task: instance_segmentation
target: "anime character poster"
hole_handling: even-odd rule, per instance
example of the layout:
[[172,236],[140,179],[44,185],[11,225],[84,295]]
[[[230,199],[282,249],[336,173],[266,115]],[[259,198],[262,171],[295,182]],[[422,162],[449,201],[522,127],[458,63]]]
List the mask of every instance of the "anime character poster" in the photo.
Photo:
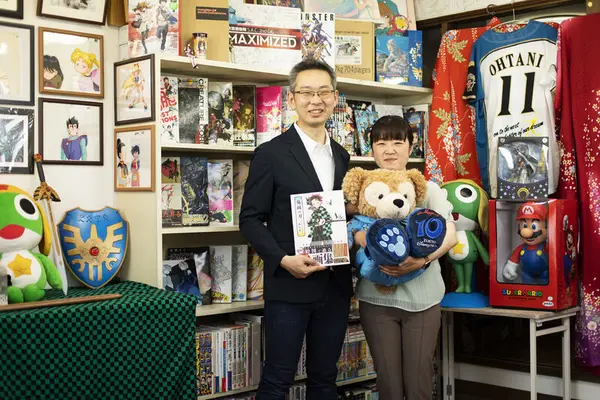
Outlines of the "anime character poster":
[[163,260],[163,288],[168,291],[173,291],[181,293],[188,294],[195,296],[197,300],[197,304],[202,305],[203,301],[198,282],[198,272],[196,269],[196,264],[193,259],[186,260]]
[[232,105],[233,125],[233,145],[243,147],[255,147],[256,143],[256,128],[255,91],[256,87],[249,85],[245,86],[239,85],[233,85],[233,101]]
[[377,25],[376,30],[376,35],[402,36],[410,29],[414,30],[416,27],[414,19],[414,9],[412,0],[377,0],[382,23]]
[[278,86],[264,87],[256,88],[256,107],[257,129],[257,146],[272,139],[274,137],[282,133],[282,87]]
[[178,81],[176,77],[165,76],[161,76],[160,85],[160,121],[162,129],[161,132],[161,143],[179,143],[179,118],[178,95]]
[[210,160],[208,163],[208,191],[209,201],[210,225],[233,225],[233,160]]
[[146,127],[140,127],[117,129],[115,135],[115,191],[125,191],[129,190],[134,191],[154,191],[154,126],[148,126]]
[[114,69],[115,85],[115,124],[120,125],[150,121],[154,120],[154,70],[153,66],[154,62],[153,54],[149,56],[115,63]]
[[302,59],[308,58],[318,60],[326,63],[335,69],[335,52],[334,48],[335,36],[335,14],[331,13],[301,13],[302,43]]
[[294,234],[294,241],[297,255],[304,254],[316,260],[323,266],[331,266],[349,263],[349,251],[347,239],[345,206],[343,192],[339,190],[336,191],[290,195]]
[[152,53],[175,55],[179,55],[180,31],[180,0],[129,0],[128,5],[128,30],[129,58],[136,57]]
[[220,82],[210,81],[208,87],[208,144],[215,144],[223,146],[233,146],[233,139],[233,86],[231,82]]

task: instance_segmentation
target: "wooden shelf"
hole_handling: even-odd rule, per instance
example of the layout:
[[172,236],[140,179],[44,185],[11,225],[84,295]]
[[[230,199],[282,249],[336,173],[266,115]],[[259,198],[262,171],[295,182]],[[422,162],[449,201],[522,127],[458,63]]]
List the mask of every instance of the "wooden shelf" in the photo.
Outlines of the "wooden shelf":
[[201,317],[225,314],[248,311],[253,310],[259,310],[264,308],[264,300],[250,300],[243,302],[235,302],[228,304],[216,304],[201,306],[197,306],[196,311],[196,316]]
[[189,152],[225,153],[244,154],[252,155],[254,151],[255,147],[244,147],[228,146],[208,145],[204,144],[182,143],[170,143],[166,144],[162,144],[161,147],[162,152],[168,151]]
[[336,382],[337,386],[345,386],[359,383],[376,379],[378,375],[374,374],[369,374],[371,375],[361,376],[363,377],[354,378]]
[[[375,162],[373,157],[367,156],[351,156],[350,161],[352,163],[358,164],[359,163],[373,163]],[[410,158],[407,163],[424,163],[426,159],[422,158]]]
[[185,227],[170,227],[162,228],[162,234],[183,234],[206,233],[216,233],[235,232],[239,232],[239,225],[232,225],[230,226],[207,226]]

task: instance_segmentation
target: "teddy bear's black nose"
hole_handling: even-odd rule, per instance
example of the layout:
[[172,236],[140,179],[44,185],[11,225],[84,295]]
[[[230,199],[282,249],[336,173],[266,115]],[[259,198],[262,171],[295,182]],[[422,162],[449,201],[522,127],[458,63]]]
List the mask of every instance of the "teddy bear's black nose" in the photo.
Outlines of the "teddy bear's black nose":
[[402,208],[404,205],[404,201],[401,199],[395,199],[393,202],[393,204],[399,208]]

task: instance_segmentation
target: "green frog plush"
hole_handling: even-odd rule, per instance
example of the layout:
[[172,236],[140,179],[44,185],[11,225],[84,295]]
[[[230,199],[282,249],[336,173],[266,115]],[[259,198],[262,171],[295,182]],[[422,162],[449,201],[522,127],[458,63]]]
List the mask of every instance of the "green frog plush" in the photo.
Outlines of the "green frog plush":
[[[9,303],[17,303],[39,301],[44,297],[47,282],[55,289],[62,289],[62,281],[58,270],[55,265],[48,257],[51,247],[51,231],[43,211],[35,202],[31,196],[16,186],[0,184],[0,248],[0,266],[7,268],[10,283],[7,292]],[[40,252],[32,251],[37,246]]]
[[488,228],[488,197],[484,190],[473,181],[466,179],[460,179],[443,184],[441,188],[447,192],[447,199],[453,206],[452,214],[454,221],[458,243],[448,251],[449,262],[453,265],[458,284],[455,293],[471,293],[473,289],[471,284],[474,264],[481,258],[485,264],[489,266],[489,256],[488,252],[478,238],[476,233],[480,228],[486,235]]

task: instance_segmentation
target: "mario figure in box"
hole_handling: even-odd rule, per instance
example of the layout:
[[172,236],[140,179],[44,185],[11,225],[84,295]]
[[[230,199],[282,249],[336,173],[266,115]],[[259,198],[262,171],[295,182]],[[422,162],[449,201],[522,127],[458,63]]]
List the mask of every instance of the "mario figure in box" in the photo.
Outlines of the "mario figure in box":
[[523,242],[514,251],[504,267],[503,276],[506,280],[513,281],[518,277],[518,266],[521,270],[522,283],[534,285],[547,285],[549,273],[547,234],[547,209],[545,205],[532,202],[526,202],[519,208],[516,219],[518,224],[518,232]]

